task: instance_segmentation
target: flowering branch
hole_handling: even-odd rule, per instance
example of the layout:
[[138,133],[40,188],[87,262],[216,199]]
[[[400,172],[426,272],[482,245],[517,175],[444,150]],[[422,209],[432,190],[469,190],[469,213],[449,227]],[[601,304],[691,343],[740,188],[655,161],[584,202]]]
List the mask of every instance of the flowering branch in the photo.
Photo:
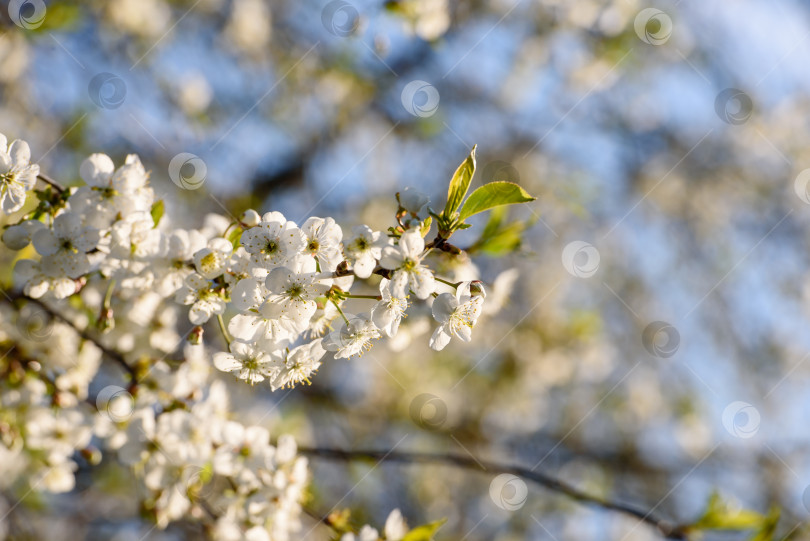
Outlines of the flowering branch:
[[348,450],[319,447],[298,447],[299,454],[331,460],[353,461],[358,460],[369,460],[408,463],[424,463],[445,464],[461,468],[501,473],[508,473],[534,482],[539,485],[580,502],[597,506],[633,517],[657,529],[666,539],[688,539],[682,529],[655,515],[653,510],[647,510],[631,505],[608,500],[582,491],[561,480],[544,473],[511,464],[507,464],[478,460],[468,457],[450,454],[379,450]]
[[[239,423],[228,409],[227,387],[213,376],[211,366],[252,384],[266,382],[272,390],[308,383],[330,351],[335,359],[360,356],[382,337],[394,338],[409,310],[431,314],[436,324],[428,345],[441,351],[453,338],[469,342],[487,294],[479,281],[452,282],[458,276],[438,277],[435,272],[461,251],[446,242],[454,230],[471,227],[463,221],[475,213],[532,199],[497,186],[470,195],[462,205],[474,168],[473,155],[453,181],[440,224],[424,212],[428,197],[409,188],[397,195],[396,226],[378,232],[361,223],[346,234],[333,218],[310,217],[300,224],[275,211],[244,210],[236,221],[212,213],[199,228],[181,228],[150,184],[150,175],[137,156],[131,154],[117,167],[109,156],[94,153],[82,162],[78,172],[84,183],[69,189],[41,172],[24,140],[9,141],[0,133],[0,212],[11,217],[0,238],[7,248],[26,253],[14,261],[14,285],[22,291],[8,302],[32,303],[60,325],[51,341],[46,333],[19,332],[10,334],[37,363],[0,359],[0,366],[18,366],[0,381],[4,407],[17,407],[20,414],[0,429],[0,443],[20,460],[21,478],[40,479],[48,492],[68,492],[75,487],[76,453],[100,458],[100,451],[91,447],[93,438],[143,478],[143,507],[161,528],[189,516],[205,522],[220,539],[284,540],[299,527],[301,493],[308,480],[306,460],[297,453],[293,437],[280,436],[273,447],[267,428]],[[108,384],[91,399],[88,392],[97,375],[102,357],[118,364],[129,375],[130,389]],[[228,349],[210,354],[202,341],[203,325],[216,318]],[[183,363],[170,363],[165,360],[184,340],[177,331],[179,314],[194,326],[183,346]],[[403,539],[406,524],[397,510],[386,522],[384,538]],[[20,309],[14,314],[0,313],[3,325],[27,323]],[[414,538],[427,539],[440,523],[433,523],[416,528]],[[155,375],[133,396],[142,368]],[[185,186],[185,180],[170,164],[169,173],[175,183]],[[379,295],[351,290],[364,284],[378,289]],[[439,230],[435,242],[425,243],[433,226]],[[364,304],[368,310],[356,315],[348,307]],[[41,371],[49,378],[47,384],[29,375]],[[363,527],[360,538],[370,539],[374,529]],[[97,407],[86,413],[79,400]],[[27,196],[34,195],[39,203],[26,205]],[[231,479],[231,490],[215,489]],[[82,349],[83,340],[99,347]],[[36,191],[37,179],[48,186]],[[80,317],[98,313],[94,321]]]

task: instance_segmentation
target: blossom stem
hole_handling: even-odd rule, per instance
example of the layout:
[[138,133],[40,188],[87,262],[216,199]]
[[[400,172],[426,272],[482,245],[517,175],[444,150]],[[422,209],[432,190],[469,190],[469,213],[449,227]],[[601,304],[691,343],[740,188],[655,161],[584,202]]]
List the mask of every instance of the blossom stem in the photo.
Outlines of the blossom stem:
[[342,317],[347,325],[349,325],[349,321],[337,302],[336,301],[332,299],[331,301],[334,305],[339,313]]
[[454,288],[458,287],[460,283],[453,283],[447,280],[445,280],[436,276],[434,276],[435,280],[445,284]]
[[116,279],[111,279],[108,285],[103,302],[103,309],[110,309],[112,295],[116,284]]
[[230,345],[232,341],[232,339],[229,334],[226,328],[223,318],[221,314],[217,314],[217,320],[224,339],[227,344]]
[[340,295],[345,298],[364,299],[368,299],[380,301],[382,297],[381,296],[365,295],[359,295],[343,293],[345,294]]

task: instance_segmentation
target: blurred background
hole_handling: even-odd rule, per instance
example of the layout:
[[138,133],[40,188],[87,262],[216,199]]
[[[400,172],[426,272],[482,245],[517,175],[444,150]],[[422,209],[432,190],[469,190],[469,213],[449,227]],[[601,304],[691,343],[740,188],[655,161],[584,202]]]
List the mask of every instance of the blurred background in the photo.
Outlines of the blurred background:
[[[810,11],[803,1],[674,2],[525,0],[467,1],[181,0],[31,1],[14,20],[4,0],[0,14],[0,133],[27,140],[42,171],[66,184],[77,182],[79,163],[91,152],[106,152],[119,164],[127,153],[137,153],[152,172],[152,184],[183,224],[199,226],[206,212],[279,211],[299,222],[311,215],[334,216],[345,230],[362,221],[379,230],[392,225],[395,192],[411,185],[428,194],[439,209],[451,173],[477,143],[478,168],[473,185],[492,180],[516,181],[539,200],[511,210],[498,242],[480,246],[480,226],[458,234],[456,245],[472,248],[473,264],[489,287],[488,304],[503,309],[480,322],[472,343],[430,352],[428,314],[411,316],[395,342],[379,344],[361,359],[329,361],[308,388],[242,393],[244,416],[259,420],[275,434],[294,433],[300,445],[358,449],[441,452],[525,466],[563,478],[585,491],[643,507],[680,524],[701,516],[711,494],[764,513],[776,505],[783,511],[777,538],[805,538],[799,525],[810,512],[810,431],[810,345],[807,279],[810,182]],[[516,510],[490,495],[494,474],[438,466],[314,460],[309,508],[324,516],[336,506],[352,509],[354,520],[380,523],[397,506],[412,525],[447,517],[437,540],[659,539],[657,532],[620,515],[578,504],[527,482],[528,494]],[[111,492],[125,498],[128,483],[103,470],[88,475],[73,495],[21,511],[25,519],[68,528],[80,539],[139,539],[147,529],[98,502]],[[177,186],[168,175],[169,162],[183,152],[200,158],[194,186]],[[147,532],[147,539],[191,539],[183,529]],[[327,532],[310,523],[303,539],[326,539]],[[746,539],[737,532],[706,539]]]

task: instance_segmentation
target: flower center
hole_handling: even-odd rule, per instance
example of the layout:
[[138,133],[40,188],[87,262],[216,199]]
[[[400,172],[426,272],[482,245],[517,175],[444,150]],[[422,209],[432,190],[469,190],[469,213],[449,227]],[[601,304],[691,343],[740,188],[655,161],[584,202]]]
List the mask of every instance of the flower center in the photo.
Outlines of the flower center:
[[218,257],[215,252],[211,252],[200,259],[202,269],[213,270],[216,266],[218,262]]
[[252,372],[257,371],[259,367],[259,363],[257,359],[253,358],[249,358],[242,361],[243,368]]
[[266,245],[263,251],[268,254],[272,254],[276,252],[279,248],[278,243],[274,240],[269,240]]
[[474,316],[475,312],[475,307],[471,304],[467,304],[460,306],[451,314],[450,319],[451,323],[455,326],[466,326],[472,328],[475,324],[475,320]]
[[309,252],[314,253],[318,251],[320,246],[320,245],[317,239],[314,239],[309,242],[307,249]]
[[304,287],[300,284],[296,283],[291,286],[287,289],[287,293],[289,297],[294,299],[303,297],[304,291]]
[[413,271],[417,266],[417,262],[409,258],[408,258],[406,259],[405,259],[402,265],[402,269],[406,271]]

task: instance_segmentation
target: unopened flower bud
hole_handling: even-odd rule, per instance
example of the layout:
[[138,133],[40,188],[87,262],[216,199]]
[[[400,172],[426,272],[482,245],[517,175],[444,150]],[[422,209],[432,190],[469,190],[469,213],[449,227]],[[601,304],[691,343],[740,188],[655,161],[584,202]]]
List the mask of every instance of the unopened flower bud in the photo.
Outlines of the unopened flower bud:
[[16,250],[21,250],[30,244],[33,234],[42,229],[47,228],[42,222],[35,220],[28,220],[9,227],[2,233],[2,240],[9,249]]
[[102,309],[98,319],[96,325],[100,332],[105,333],[115,328],[115,321],[113,312],[112,308],[106,307]]
[[88,446],[80,451],[81,456],[86,460],[89,464],[94,466],[99,464],[102,459],[102,454],[100,450],[94,446]]
[[259,224],[261,220],[261,217],[258,212],[252,209],[248,209],[240,215],[239,220],[242,225],[246,227],[253,227]]
[[470,283],[470,292],[471,296],[480,296],[486,299],[486,293],[483,282],[479,280],[475,280]]
[[193,345],[198,345],[202,343],[204,329],[200,326],[195,326],[192,330],[188,336],[188,342]]
[[424,206],[428,204],[430,200],[427,194],[419,191],[412,187],[406,187],[402,192],[398,194],[398,200],[402,208],[414,215],[418,215],[422,210]]

